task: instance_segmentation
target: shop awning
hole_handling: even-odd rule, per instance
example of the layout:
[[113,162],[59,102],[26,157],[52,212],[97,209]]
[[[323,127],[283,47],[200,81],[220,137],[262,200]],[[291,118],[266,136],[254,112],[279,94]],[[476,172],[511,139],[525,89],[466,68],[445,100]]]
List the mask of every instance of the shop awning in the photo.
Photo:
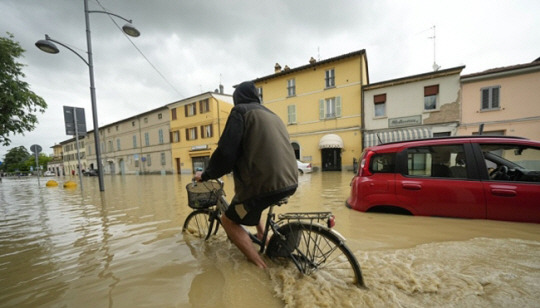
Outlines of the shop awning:
[[322,137],[319,142],[319,149],[334,148],[344,148],[343,141],[340,136],[333,134],[327,134]]
[[406,128],[393,130],[377,131],[370,132],[365,134],[364,139],[365,148],[366,147],[377,145],[382,143],[386,143],[399,141],[414,140],[418,139],[431,138],[433,135],[431,129],[426,127],[418,127],[416,128]]

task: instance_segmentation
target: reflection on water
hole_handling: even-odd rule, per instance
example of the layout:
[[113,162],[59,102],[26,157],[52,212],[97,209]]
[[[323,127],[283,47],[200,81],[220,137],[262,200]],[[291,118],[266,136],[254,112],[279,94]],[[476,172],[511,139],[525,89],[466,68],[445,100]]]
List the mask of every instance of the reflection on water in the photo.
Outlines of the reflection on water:
[[[36,179],[3,179],[0,187],[0,307],[254,307],[312,307],[316,306],[357,307],[365,306],[424,307],[438,306],[501,307],[515,306],[536,307],[540,301],[540,225],[492,221],[433,218],[360,213],[344,207],[352,174],[345,172],[317,173],[301,175],[298,191],[289,203],[276,211],[333,211],[337,218],[336,229],[347,238],[350,247],[360,261],[368,290],[340,286],[336,281],[318,276],[300,277],[295,267],[278,265],[268,260],[269,270],[262,271],[247,262],[244,256],[222,235],[205,242],[181,234],[181,227],[190,210],[187,206],[185,187],[190,181],[189,175],[105,177],[105,192],[99,192],[97,178],[83,178],[84,191],[62,188],[63,178],[59,178],[60,187],[46,188],[43,181],[39,187]],[[233,196],[232,178],[225,177],[228,198]]]

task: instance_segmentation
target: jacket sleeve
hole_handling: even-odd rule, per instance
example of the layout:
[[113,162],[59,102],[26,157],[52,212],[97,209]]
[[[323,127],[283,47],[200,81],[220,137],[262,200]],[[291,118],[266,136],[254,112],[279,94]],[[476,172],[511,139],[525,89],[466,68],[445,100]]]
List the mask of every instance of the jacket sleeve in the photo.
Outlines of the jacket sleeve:
[[232,171],[240,153],[244,127],[243,116],[237,110],[233,109],[228,118],[222,135],[219,140],[218,146],[211,157],[207,167],[200,178],[204,181],[211,179],[216,179]]

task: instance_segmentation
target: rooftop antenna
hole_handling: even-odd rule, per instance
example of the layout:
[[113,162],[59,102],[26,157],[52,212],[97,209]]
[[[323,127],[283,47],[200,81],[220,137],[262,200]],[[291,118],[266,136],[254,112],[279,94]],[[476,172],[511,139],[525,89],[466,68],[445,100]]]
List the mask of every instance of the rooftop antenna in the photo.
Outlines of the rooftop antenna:
[[318,56],[316,57],[318,57],[317,61],[320,61],[320,47],[319,46],[317,47],[318,51],[317,52]]
[[433,65],[432,67],[434,71],[438,71],[439,70],[441,66],[437,65],[436,60],[436,26],[434,25],[432,26],[433,32],[433,36],[427,38],[432,39],[433,39],[433,54],[434,60]]

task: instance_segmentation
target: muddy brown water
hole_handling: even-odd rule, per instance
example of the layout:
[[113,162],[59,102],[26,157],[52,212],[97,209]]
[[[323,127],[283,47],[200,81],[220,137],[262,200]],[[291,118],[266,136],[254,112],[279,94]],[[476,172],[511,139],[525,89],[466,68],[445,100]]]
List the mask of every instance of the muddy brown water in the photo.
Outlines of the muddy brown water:
[[[143,176],[105,176],[105,192],[99,192],[97,177],[83,177],[83,190],[62,188],[62,184],[71,178],[53,178],[61,185],[52,188],[44,186],[47,179],[25,178],[4,178],[0,185],[0,307],[519,307],[539,307],[540,301],[540,224],[390,215],[362,213],[345,208],[344,202],[349,193],[350,172],[317,173],[300,176],[299,190],[288,204],[276,211],[332,211],[336,216],[336,228],[344,237],[360,263],[368,290],[342,286],[332,279],[322,279],[318,276],[302,277],[294,267],[286,267],[267,261],[270,268],[264,271],[247,262],[241,253],[222,235],[205,242],[184,236],[180,230],[184,220],[191,210],[187,205],[185,186],[191,181],[189,175]],[[225,180],[229,200],[232,196],[232,179],[226,175]]]

